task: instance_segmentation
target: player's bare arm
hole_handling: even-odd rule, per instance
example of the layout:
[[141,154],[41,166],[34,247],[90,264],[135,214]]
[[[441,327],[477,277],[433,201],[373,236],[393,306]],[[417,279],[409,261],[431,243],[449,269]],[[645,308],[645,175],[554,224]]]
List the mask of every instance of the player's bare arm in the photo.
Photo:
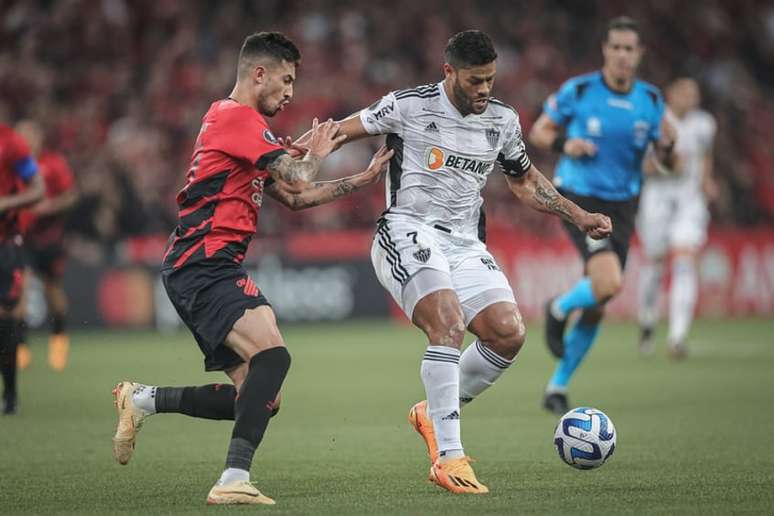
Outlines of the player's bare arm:
[[703,162],[702,189],[708,201],[713,202],[719,198],[720,190],[714,174],[714,159],[711,150],[706,153]]
[[[335,123],[338,129],[338,135],[342,135],[346,137],[332,149],[336,150],[343,144],[370,136],[374,136],[367,132],[360,118],[358,111]],[[312,133],[311,129],[298,138],[294,144],[299,150],[307,150]]]
[[314,179],[319,171],[323,159],[333,151],[335,147],[346,139],[346,135],[338,135],[338,127],[331,119],[320,125],[315,118],[307,146],[308,151],[302,159],[294,159],[289,155],[283,155],[272,161],[267,167],[273,178],[291,185],[298,183],[307,183]]
[[267,188],[266,193],[284,205],[293,210],[300,210],[331,202],[340,197],[348,195],[353,192],[375,183],[382,177],[386,165],[393,154],[393,150],[387,150],[386,146],[382,146],[374,155],[367,169],[359,174],[331,181],[317,182],[310,184],[300,192],[289,190],[283,182],[275,182]]
[[596,154],[596,146],[592,141],[579,138],[566,139],[560,126],[553,121],[549,116],[543,113],[534,124],[530,132],[529,137],[530,143],[539,148],[545,150],[552,150],[559,153],[563,153],[573,157],[592,156]]
[[31,210],[36,215],[40,217],[44,217],[56,215],[65,212],[74,206],[80,197],[78,191],[73,189],[63,193],[53,198],[48,199],[44,199],[36,204]]
[[612,231],[612,225],[610,219],[605,215],[587,212],[560,194],[542,173],[533,164],[526,174],[518,178],[507,176],[509,187],[516,197],[534,209],[540,211],[557,215],[574,224],[594,239],[606,238]]
[[4,197],[0,197],[0,213],[4,212],[11,209],[21,208],[35,203],[42,199],[45,192],[45,188],[43,180],[40,174],[35,174],[31,179],[26,188],[17,194]]

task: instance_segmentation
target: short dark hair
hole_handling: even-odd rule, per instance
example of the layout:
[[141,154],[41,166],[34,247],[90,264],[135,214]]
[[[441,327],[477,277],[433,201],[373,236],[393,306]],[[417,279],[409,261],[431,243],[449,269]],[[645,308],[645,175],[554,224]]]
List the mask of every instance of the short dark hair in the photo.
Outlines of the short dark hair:
[[463,68],[484,65],[492,62],[498,57],[491,39],[486,33],[478,30],[467,30],[456,34],[449,39],[444,54],[445,61],[456,68]]
[[277,32],[258,32],[250,35],[245,38],[239,54],[240,69],[243,63],[263,57],[268,57],[279,61],[283,60],[298,65],[301,59],[301,55],[296,45],[281,33]]
[[609,35],[611,31],[616,30],[632,31],[637,35],[639,43],[641,40],[641,34],[638,22],[634,19],[628,16],[619,16],[609,21],[605,34],[605,41],[609,40]]

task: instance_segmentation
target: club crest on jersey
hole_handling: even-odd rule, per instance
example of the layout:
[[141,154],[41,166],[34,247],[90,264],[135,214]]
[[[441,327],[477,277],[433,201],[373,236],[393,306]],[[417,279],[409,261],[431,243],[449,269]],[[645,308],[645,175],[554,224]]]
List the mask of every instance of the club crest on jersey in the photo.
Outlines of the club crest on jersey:
[[269,129],[265,129],[263,133],[263,138],[269,143],[274,145],[278,145],[278,142],[276,138]]
[[485,130],[485,134],[488,142],[491,148],[495,148],[496,147],[500,137],[500,131],[492,127]]
[[412,254],[415,259],[422,263],[426,263],[429,259],[431,255],[431,248],[421,248]]

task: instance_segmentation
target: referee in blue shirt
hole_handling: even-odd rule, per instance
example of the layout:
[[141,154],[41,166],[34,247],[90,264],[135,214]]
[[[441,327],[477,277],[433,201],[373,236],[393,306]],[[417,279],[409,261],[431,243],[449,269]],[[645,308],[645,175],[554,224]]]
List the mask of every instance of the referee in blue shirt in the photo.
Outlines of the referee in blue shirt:
[[[604,62],[601,71],[572,78],[545,102],[543,112],[532,128],[528,140],[541,149],[551,149],[561,154],[553,181],[562,194],[586,210],[609,215],[613,224],[613,234],[606,240],[591,240],[572,225],[563,225],[584,260],[584,276],[568,291],[549,301],[546,306],[546,341],[550,351],[560,360],[547,387],[543,403],[547,410],[561,415],[568,410],[567,387],[573,374],[595,340],[606,303],[620,291],[630,238],[632,234],[642,179],[642,159],[651,144],[657,158],[667,169],[672,166],[675,131],[664,118],[664,102],[658,88],[634,77],[644,52],[637,23],[629,17],[619,17],[609,22],[602,48]],[[569,315],[580,309],[581,316],[565,336],[565,328]]]

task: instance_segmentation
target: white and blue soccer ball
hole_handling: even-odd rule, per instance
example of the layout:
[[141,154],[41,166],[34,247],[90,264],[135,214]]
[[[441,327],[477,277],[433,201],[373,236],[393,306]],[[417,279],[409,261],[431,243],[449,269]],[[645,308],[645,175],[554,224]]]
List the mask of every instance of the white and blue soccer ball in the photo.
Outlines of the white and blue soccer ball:
[[617,435],[613,423],[608,416],[601,411],[593,408],[581,407],[567,412],[559,421],[556,427],[554,437],[554,444],[560,457],[566,464],[579,469],[593,469],[602,466],[614,453]]

